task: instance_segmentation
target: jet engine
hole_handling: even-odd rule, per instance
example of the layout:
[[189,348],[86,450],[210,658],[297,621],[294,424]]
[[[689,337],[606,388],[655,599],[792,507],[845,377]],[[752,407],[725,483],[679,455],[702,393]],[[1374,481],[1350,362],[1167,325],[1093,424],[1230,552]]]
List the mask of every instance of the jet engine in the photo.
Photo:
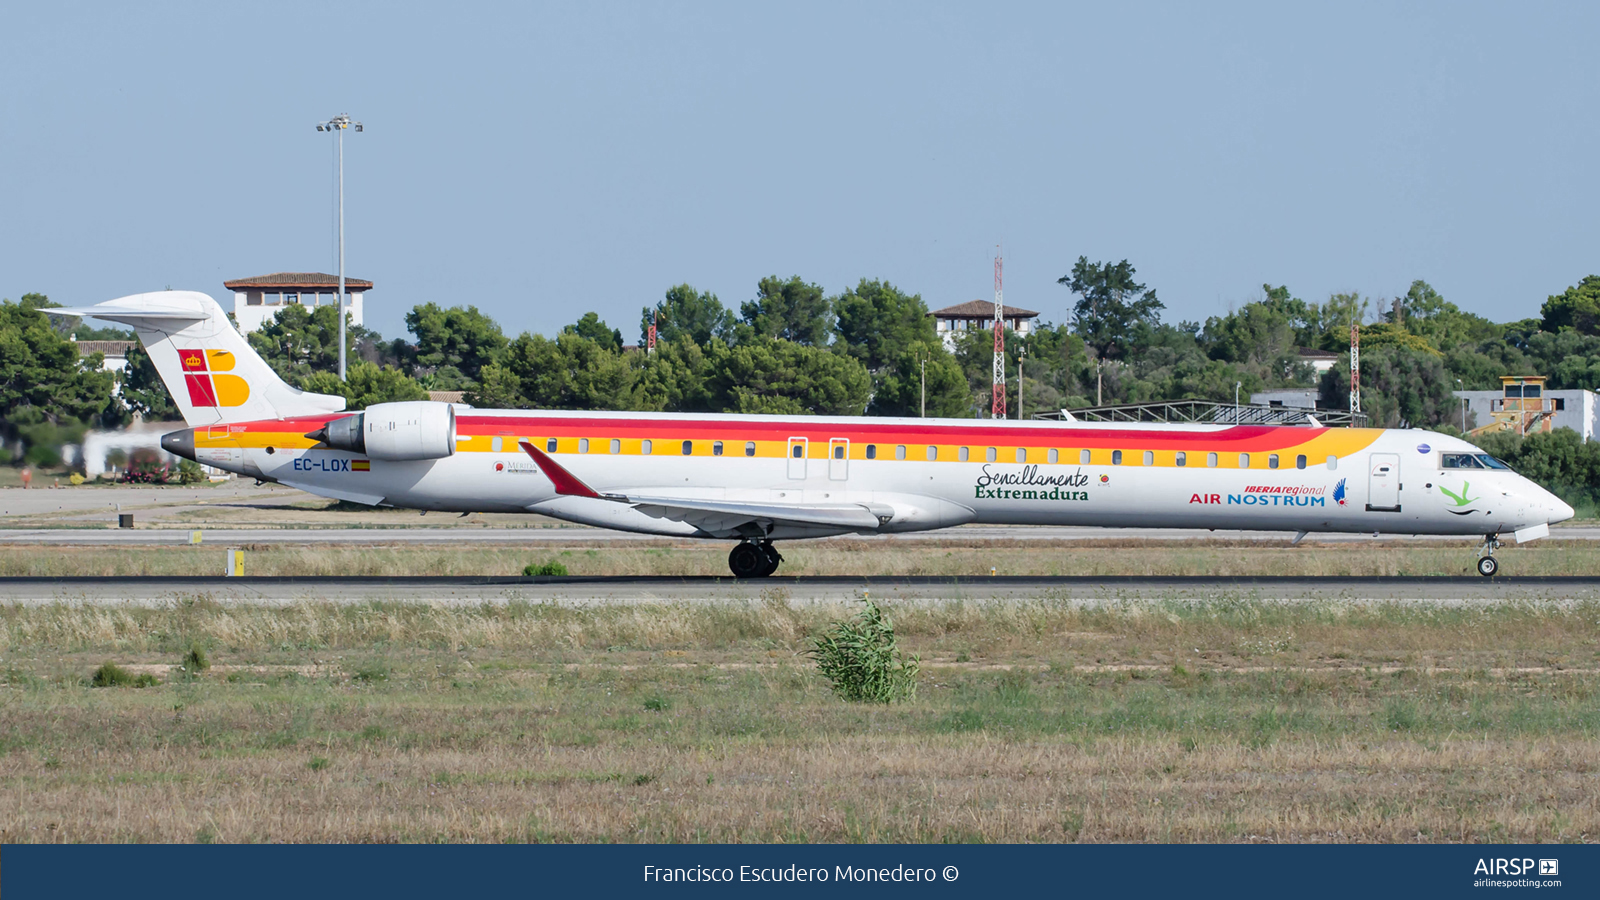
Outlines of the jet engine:
[[394,461],[437,459],[453,455],[456,442],[456,425],[453,406],[448,403],[429,401],[408,401],[374,404],[362,412],[332,420],[322,427],[304,435],[333,449],[363,454],[372,459]]

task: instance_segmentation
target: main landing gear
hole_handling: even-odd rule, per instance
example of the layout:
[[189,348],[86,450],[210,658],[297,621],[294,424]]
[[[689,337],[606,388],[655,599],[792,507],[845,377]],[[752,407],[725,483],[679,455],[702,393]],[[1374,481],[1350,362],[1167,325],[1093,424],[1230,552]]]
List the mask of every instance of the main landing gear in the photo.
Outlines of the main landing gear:
[[1498,572],[1498,563],[1492,555],[1493,551],[1502,546],[1497,534],[1487,534],[1479,549],[1480,557],[1477,562],[1476,567],[1479,574],[1486,577],[1493,577]]
[[770,541],[744,541],[734,547],[729,556],[729,565],[733,575],[738,578],[756,578],[769,576],[777,569],[783,558]]

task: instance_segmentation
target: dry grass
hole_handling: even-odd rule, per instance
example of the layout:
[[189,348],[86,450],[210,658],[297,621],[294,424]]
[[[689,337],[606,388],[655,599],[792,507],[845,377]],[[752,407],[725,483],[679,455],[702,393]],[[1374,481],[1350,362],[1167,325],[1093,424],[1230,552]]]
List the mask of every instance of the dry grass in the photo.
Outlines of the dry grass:
[[[963,541],[954,535],[950,540],[831,540],[783,543],[782,575],[988,575],[992,567],[1005,575],[1294,575],[1298,576],[1469,575],[1477,558],[1470,541],[1458,543],[1374,541],[1299,545],[1250,541]],[[372,543],[352,546],[255,545],[247,548],[246,572],[257,575],[519,575],[528,563],[561,562],[573,575],[727,576],[727,542],[617,542],[585,540],[490,546],[384,544],[377,534]],[[193,546],[114,548],[91,546],[27,547],[0,554],[0,576],[129,575],[222,575],[227,567],[223,546]],[[1548,540],[1501,549],[1498,554],[1505,575],[1588,575],[1600,570],[1600,546],[1596,542]]]
[[[889,606],[905,645],[928,663],[916,702],[871,710],[836,701],[798,655],[805,636],[850,609],[823,604],[791,606],[776,592],[756,602],[569,609],[528,605],[460,609],[415,605],[227,607],[197,600],[162,609],[0,608],[0,841],[603,841],[1571,841],[1600,835],[1600,653],[1600,604],[1512,604],[1450,609],[1377,604],[1147,603],[1088,609],[1057,602]],[[85,676],[105,659],[167,675],[159,688],[88,688]],[[216,664],[197,679],[166,670],[197,643]]]

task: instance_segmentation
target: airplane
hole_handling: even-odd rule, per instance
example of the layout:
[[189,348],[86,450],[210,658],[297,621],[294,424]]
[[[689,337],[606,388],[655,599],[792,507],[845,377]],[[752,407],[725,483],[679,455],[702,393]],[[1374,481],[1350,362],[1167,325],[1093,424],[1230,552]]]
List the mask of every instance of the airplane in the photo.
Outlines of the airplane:
[[1493,577],[1502,533],[1521,543],[1549,535],[1549,525],[1573,517],[1573,508],[1480,449],[1458,438],[1423,430],[1334,428],[1317,425],[1172,424],[487,409],[434,401],[388,402],[349,412],[342,397],[300,391],[282,381],[239,333],[213,298],[199,292],[165,291],[132,295],[87,307],[44,309],[54,315],[102,318],[133,327],[190,427],[163,436],[163,449],[214,468],[353,503],[428,511],[532,513],[597,527],[672,537],[732,541],[728,567],[739,579],[770,576],[783,560],[773,542],[851,534],[898,534],[972,523],[1296,531],[1295,542],[1314,532],[1482,536],[1476,571]]

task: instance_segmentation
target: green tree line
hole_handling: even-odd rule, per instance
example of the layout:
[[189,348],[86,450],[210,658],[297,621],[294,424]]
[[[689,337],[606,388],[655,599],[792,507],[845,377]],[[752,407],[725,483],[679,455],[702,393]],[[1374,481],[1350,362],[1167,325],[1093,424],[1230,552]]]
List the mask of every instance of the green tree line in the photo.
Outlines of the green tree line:
[[[624,345],[624,334],[589,311],[551,337],[527,332],[512,337],[474,306],[418,305],[404,317],[409,336],[390,340],[362,327],[347,327],[348,380],[336,378],[338,321],[335,307],[288,306],[247,339],[284,380],[307,390],[344,395],[353,409],[388,400],[422,399],[428,390],[461,390],[469,403],[483,407],[817,414],[984,416],[989,408],[993,333],[982,329],[956,333],[948,350],[922,298],[883,280],[865,279],[835,295],[799,276],[762,278],[737,308],[684,283],[640,311],[638,345],[653,322],[659,329],[655,353]],[[1164,305],[1127,260],[1096,262],[1081,257],[1059,280],[1065,322],[1043,322],[1026,335],[1007,333],[1008,408],[1024,412],[1165,399],[1232,400],[1236,383],[1244,394],[1270,387],[1320,388],[1324,406],[1342,407],[1348,394],[1348,332],[1356,325],[1362,340],[1363,409],[1373,426],[1443,427],[1459,421],[1452,388],[1495,389],[1502,374],[1545,374],[1553,388],[1600,388],[1600,277],[1591,276],[1544,301],[1538,317],[1499,323],[1461,310],[1420,279],[1401,296],[1383,299],[1340,292],[1319,303],[1299,299],[1285,286],[1264,285],[1260,298],[1203,321],[1163,322]],[[177,416],[170,397],[142,349],[131,353],[119,400],[107,398],[110,376],[75,356],[64,337],[75,326],[81,339],[133,337],[114,328],[90,334],[78,323],[52,323],[36,310],[49,299],[31,293],[0,308],[0,369],[16,387],[0,396],[3,435],[15,448],[45,443],[95,422],[117,423],[135,412],[156,420]],[[1340,362],[1319,377],[1300,357],[1301,347],[1339,352]]]

